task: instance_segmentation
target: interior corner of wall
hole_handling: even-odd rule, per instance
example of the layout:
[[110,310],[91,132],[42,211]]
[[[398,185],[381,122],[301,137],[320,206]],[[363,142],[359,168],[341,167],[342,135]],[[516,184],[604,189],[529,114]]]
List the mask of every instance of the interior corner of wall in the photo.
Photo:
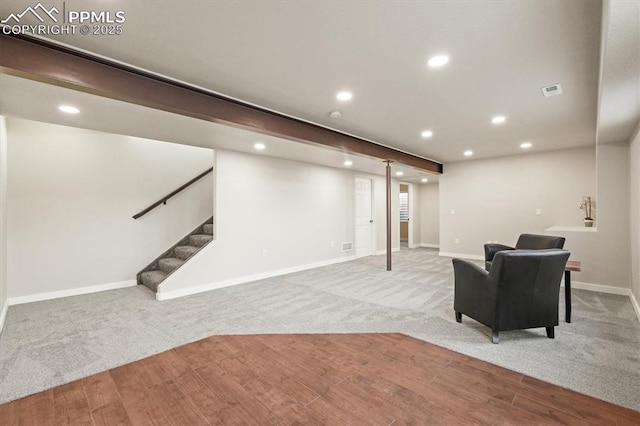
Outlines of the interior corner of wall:
[[0,335],[2,334],[4,327],[5,320],[8,312],[9,303],[8,299],[3,300],[5,301],[0,305]]

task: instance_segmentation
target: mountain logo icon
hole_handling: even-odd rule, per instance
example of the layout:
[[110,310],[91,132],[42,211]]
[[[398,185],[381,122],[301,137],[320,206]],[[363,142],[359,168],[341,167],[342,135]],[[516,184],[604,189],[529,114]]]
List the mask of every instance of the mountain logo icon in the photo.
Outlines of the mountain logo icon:
[[29,6],[21,13],[16,14],[12,13],[0,22],[3,24],[9,24],[10,21],[13,20],[15,24],[19,23],[22,18],[29,13],[35,16],[41,23],[45,22],[43,16],[50,18],[53,22],[57,23],[58,21],[54,15],[59,13],[58,9],[55,6],[48,10],[40,2],[34,7]]

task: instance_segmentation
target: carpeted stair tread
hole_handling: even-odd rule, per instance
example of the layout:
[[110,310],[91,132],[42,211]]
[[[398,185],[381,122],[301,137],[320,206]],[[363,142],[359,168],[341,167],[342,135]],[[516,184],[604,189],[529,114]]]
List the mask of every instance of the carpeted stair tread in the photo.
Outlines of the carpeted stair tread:
[[199,226],[173,246],[167,250],[137,274],[137,283],[145,286],[155,292],[158,292],[158,287],[163,281],[169,275],[179,268],[194,255],[213,240],[213,217],[210,217],[207,221]]
[[207,244],[213,239],[212,235],[200,234],[194,234],[189,236],[189,240],[190,244],[195,246],[202,247]]
[[167,274],[161,271],[157,270],[153,270],[151,271],[143,272],[140,276],[142,284],[146,286],[156,292],[159,284],[166,278]]
[[167,273],[167,274],[172,272],[184,264],[185,260],[179,258],[171,257],[159,259],[158,263],[159,269],[163,272]]
[[200,248],[200,247],[188,245],[186,246],[178,246],[174,248],[174,254],[177,258],[185,260],[192,256],[201,249]]

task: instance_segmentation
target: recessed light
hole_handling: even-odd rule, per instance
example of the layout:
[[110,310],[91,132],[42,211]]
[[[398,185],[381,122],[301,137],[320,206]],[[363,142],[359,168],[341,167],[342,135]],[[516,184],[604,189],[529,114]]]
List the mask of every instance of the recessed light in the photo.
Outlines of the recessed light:
[[421,182],[425,183],[429,181],[428,180],[427,178],[423,178],[422,177]]
[[338,118],[342,117],[342,112],[338,110],[337,110],[329,112],[329,116],[332,118]]
[[450,58],[446,55],[437,55],[432,57],[427,62],[430,67],[440,67],[448,63]]
[[525,142],[520,145],[520,147],[523,149],[528,149],[532,147],[532,143],[528,142]]
[[397,176],[403,176],[404,173],[402,171],[398,171],[394,174]]
[[65,113],[72,114],[77,114],[81,111],[76,107],[75,107],[68,105],[62,105],[58,107],[59,110]]
[[463,154],[468,157],[468,156],[472,156],[473,155],[473,151],[471,150],[465,150]]
[[344,163],[344,166],[350,166],[354,163],[352,161],[348,160],[347,159]]
[[504,116],[494,116],[491,121],[492,121],[493,124],[501,124],[505,122],[506,121],[506,117]]
[[341,101],[346,101],[351,100],[353,96],[351,92],[346,91],[342,91],[342,92],[337,93],[336,98]]
[[427,139],[425,138],[429,138],[433,136],[433,132],[430,130],[425,130],[421,133],[421,137]]
[[254,148],[257,150],[264,150],[266,147],[264,143],[256,143],[255,145],[254,143]]

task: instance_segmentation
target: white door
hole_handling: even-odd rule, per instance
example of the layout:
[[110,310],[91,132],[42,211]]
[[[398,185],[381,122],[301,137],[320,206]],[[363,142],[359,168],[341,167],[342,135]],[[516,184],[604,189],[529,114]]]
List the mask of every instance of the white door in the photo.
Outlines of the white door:
[[356,218],[355,229],[356,236],[355,241],[355,252],[357,257],[368,256],[374,254],[374,229],[372,205],[372,182],[370,179],[356,178],[355,185],[355,214]]

